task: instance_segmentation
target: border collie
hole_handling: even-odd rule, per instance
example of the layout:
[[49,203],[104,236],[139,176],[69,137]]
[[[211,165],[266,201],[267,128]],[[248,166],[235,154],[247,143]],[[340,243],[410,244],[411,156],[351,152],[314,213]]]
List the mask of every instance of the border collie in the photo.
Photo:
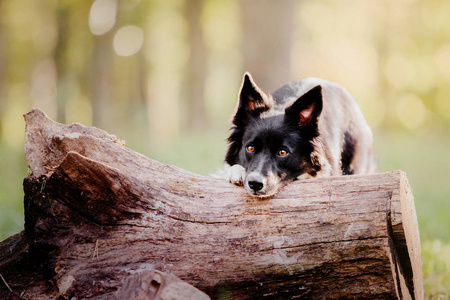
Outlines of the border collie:
[[281,188],[296,179],[370,173],[374,172],[375,167],[372,149],[372,133],[356,102],[349,92],[337,84],[319,78],[310,78],[286,84],[271,94],[265,94],[254,82],[248,71],[244,76],[240,90],[237,109],[232,121],[233,125],[228,141],[229,147],[226,154],[224,167],[219,176],[234,184],[241,185],[253,196],[268,197],[275,195]]

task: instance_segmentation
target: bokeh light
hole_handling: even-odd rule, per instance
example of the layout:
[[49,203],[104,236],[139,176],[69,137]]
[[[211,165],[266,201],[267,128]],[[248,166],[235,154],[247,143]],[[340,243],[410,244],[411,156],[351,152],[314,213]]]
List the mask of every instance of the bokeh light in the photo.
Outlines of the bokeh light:
[[414,94],[405,94],[397,101],[396,106],[396,112],[400,121],[404,124],[403,125],[409,129],[414,130],[424,126],[426,121],[430,114],[420,98]]
[[443,86],[439,87],[436,93],[435,101],[435,105],[440,116],[444,117],[448,120],[450,120],[450,85],[445,85],[447,86]]
[[450,44],[446,44],[442,46],[441,46],[436,53],[435,59],[435,63],[437,70],[442,77],[448,82],[450,83]]
[[144,35],[143,31],[140,27],[134,26],[124,26],[118,30],[115,35],[113,43],[114,49],[117,55],[122,56],[131,56],[137,53],[142,47],[144,43]]
[[391,85],[396,88],[400,90],[404,89],[411,85],[415,74],[415,68],[411,60],[401,54],[393,53],[388,56],[385,66],[385,74],[386,78]]
[[92,34],[97,35],[102,35],[106,33],[112,29],[116,21],[116,17],[118,9],[118,5],[117,0],[96,0],[92,5],[90,10],[89,19],[89,26]]

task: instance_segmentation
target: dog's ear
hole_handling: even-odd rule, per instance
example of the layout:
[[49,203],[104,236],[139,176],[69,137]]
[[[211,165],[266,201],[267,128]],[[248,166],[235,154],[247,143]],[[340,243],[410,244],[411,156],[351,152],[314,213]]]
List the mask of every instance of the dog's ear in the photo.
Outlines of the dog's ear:
[[236,114],[234,118],[233,123],[237,125],[242,121],[246,120],[250,116],[258,116],[263,112],[269,110],[273,105],[273,101],[257,86],[252,77],[247,71],[244,75],[239,95],[238,106]]
[[323,106],[322,93],[322,87],[318,85],[307,92],[303,95],[298,98],[290,107],[286,108],[285,112],[285,116],[289,122],[297,124],[302,128],[306,128],[310,126],[317,126],[318,118],[322,111]]

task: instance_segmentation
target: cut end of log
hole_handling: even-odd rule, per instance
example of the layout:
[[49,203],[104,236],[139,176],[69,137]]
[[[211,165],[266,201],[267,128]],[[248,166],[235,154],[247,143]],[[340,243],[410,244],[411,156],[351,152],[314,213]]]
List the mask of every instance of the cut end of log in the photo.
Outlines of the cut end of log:
[[26,132],[24,150],[27,162],[33,176],[38,177],[52,172],[54,168],[58,166],[65,157],[70,149],[74,151],[83,152],[83,145],[79,145],[75,148],[75,143],[82,136],[89,136],[96,139],[112,143],[116,142],[121,143],[116,136],[108,134],[104,131],[94,127],[87,127],[78,123],[74,123],[70,125],[65,125],[52,121],[41,109],[34,109],[24,115],[26,127]]
[[25,154],[32,173],[24,180],[25,231],[0,243],[0,273],[13,291],[0,288],[0,298],[22,297],[83,298],[104,299],[124,296],[139,299],[141,295],[153,294],[152,282],[178,286],[167,290],[190,291],[199,298],[208,296],[196,292],[194,287],[214,298],[222,296],[234,299],[288,298],[378,298],[423,299],[423,291],[419,237],[413,197],[405,175],[400,171],[372,175],[335,177],[296,181],[269,200],[262,200],[249,196],[244,189],[215,178],[199,175],[171,166],[161,164],[123,146],[116,137],[96,128],[78,124],[64,125],[52,121],[39,109],[25,114],[26,126]]
[[166,300],[209,300],[210,298],[206,294],[178,278],[172,274],[163,273],[162,271],[152,270],[147,272],[135,274],[125,279],[124,284],[119,289],[116,295],[116,299],[143,299]]

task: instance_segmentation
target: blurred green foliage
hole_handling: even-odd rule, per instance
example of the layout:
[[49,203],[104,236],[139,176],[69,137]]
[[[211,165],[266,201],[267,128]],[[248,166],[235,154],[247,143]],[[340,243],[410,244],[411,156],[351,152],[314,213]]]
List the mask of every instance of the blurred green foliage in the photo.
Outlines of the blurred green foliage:
[[11,235],[23,230],[24,217],[23,212],[23,197],[22,182],[27,173],[27,167],[23,153],[0,142],[0,241]]
[[[267,92],[285,81],[314,76],[336,81],[348,88],[355,97],[374,132],[379,172],[399,169],[406,172],[414,193],[421,236],[423,265],[427,298],[444,299],[450,295],[450,189],[449,181],[450,163],[448,156],[450,148],[450,2],[441,0],[401,0],[397,1],[343,0],[280,0],[173,0],[169,1],[111,0],[81,1],[59,0],[0,1],[0,241],[23,229],[22,181],[28,172],[23,152],[24,126],[22,114],[34,107],[42,108],[51,118],[63,123],[78,122],[99,127],[125,140],[130,148],[162,162],[207,175],[221,166],[225,152],[230,116],[233,112],[243,71],[249,69]],[[254,24],[251,31],[242,24]],[[292,53],[280,60],[281,53]],[[242,49],[255,44],[254,49]]]

